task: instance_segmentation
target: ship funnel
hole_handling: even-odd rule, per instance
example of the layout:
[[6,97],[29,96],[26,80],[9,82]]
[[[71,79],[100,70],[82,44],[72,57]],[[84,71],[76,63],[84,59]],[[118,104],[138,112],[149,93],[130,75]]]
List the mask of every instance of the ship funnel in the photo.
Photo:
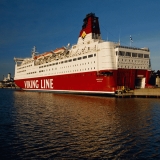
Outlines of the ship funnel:
[[101,39],[100,32],[99,22],[98,17],[96,17],[94,13],[90,13],[88,14],[87,14],[83,21],[82,29],[81,29],[78,40],[78,43],[80,43],[91,40]]

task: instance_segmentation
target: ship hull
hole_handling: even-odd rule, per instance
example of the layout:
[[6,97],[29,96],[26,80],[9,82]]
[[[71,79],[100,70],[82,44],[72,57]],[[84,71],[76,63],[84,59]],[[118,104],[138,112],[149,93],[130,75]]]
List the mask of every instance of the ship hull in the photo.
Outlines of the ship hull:
[[113,76],[102,76],[97,74],[97,72],[85,72],[83,73],[68,74],[64,75],[50,76],[41,77],[22,79],[15,79],[15,81],[16,85],[20,87],[21,89],[31,91],[40,91],[51,92],[68,93],[87,94],[114,94],[115,92],[115,81]]
[[[21,89],[31,91],[39,91],[65,93],[89,94],[107,94],[114,95],[116,90],[118,89],[122,89],[125,87],[131,89],[140,88],[145,87],[149,80],[150,71],[143,70],[127,69],[119,69],[117,70],[111,70],[109,71],[113,74],[108,76],[103,74],[101,74],[105,72],[104,70],[99,72],[94,71],[92,72],[86,72],[70,74],[60,75],[53,75],[49,76],[37,77],[22,79],[15,79],[15,81],[16,85],[20,87]],[[143,80],[144,79],[146,83],[142,84]]]

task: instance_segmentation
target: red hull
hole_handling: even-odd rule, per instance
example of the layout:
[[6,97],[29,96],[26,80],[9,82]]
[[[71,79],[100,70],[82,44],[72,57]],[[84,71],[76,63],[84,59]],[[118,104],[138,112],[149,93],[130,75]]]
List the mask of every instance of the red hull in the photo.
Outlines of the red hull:
[[134,89],[136,85],[136,80],[139,75],[140,75],[146,78],[146,84],[147,84],[149,77],[149,72],[145,70],[125,69],[118,69],[120,70],[109,71],[114,74],[110,75],[105,75],[101,74],[105,71],[98,72],[100,73],[94,72],[90,72],[80,73],[61,75],[55,76],[51,76],[32,78],[16,80],[15,79],[15,83],[21,88],[25,90],[32,90],[60,92],[66,92],[89,93],[114,94],[116,90],[116,89],[120,88],[118,87],[126,86],[131,89]]
[[55,76],[49,76],[43,77],[31,78],[25,79],[15,80],[15,83],[21,88],[25,90],[37,90],[50,91],[69,92],[82,92],[87,93],[85,92],[92,93],[105,93],[114,94],[116,85],[114,80],[114,76],[105,76],[97,75],[97,72],[86,72],[84,73],[79,73],[63,75]]

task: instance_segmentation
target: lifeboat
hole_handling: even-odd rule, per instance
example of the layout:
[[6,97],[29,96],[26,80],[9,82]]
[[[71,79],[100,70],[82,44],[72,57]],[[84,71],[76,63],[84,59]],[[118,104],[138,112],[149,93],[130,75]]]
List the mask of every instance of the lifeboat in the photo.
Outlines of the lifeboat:
[[36,60],[37,58],[37,60],[42,59],[44,59],[44,56],[42,55],[38,55],[40,56],[37,56]]
[[40,60],[38,59],[44,59],[44,57],[51,57],[52,56],[52,52],[46,52],[40,55],[35,56],[34,59]]
[[47,56],[51,57],[53,53],[51,52],[47,52],[42,55],[45,57],[49,57]]
[[52,52],[55,52],[53,53],[59,54],[63,53],[65,50],[65,48],[63,46],[62,48],[58,48]]

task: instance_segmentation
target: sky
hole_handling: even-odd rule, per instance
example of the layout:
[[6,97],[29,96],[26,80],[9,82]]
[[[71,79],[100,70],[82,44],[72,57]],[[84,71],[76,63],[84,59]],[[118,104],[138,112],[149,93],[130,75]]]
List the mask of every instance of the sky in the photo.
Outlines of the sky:
[[30,57],[33,46],[36,46],[38,52],[41,53],[65,46],[69,43],[72,45],[77,43],[79,33],[82,27],[83,21],[87,13],[94,13],[99,19],[101,35],[102,39],[117,42],[118,42],[120,38],[121,45],[128,46],[130,45],[130,36],[131,34],[133,42],[131,46],[140,48],[147,47],[150,49],[152,70],[160,70],[160,0],[13,0],[0,0],[0,80],[9,73],[14,77],[14,71],[15,63],[13,59],[14,57],[19,58],[23,58]]

